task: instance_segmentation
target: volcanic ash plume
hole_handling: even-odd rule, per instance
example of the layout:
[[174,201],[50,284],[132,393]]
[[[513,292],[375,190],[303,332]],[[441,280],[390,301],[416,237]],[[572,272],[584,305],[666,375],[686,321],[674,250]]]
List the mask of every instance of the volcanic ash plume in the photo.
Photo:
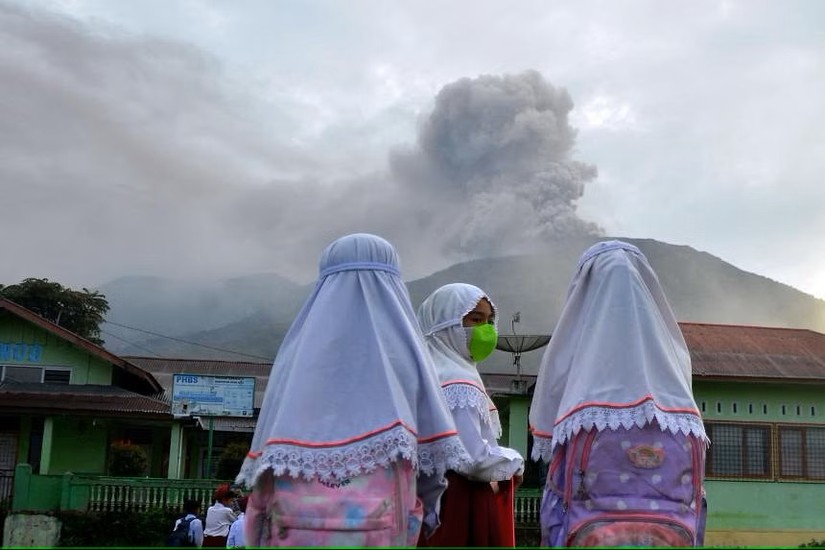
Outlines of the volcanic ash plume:
[[576,214],[576,201],[583,195],[585,184],[597,177],[596,167],[571,159],[577,132],[567,122],[573,103],[566,90],[553,87],[538,72],[530,71],[518,75],[484,76],[474,79],[465,78],[444,87],[436,97],[434,109],[421,125],[416,149],[395,156],[393,167],[400,180],[427,198],[431,209],[448,209],[433,217],[450,220],[445,248],[479,256],[529,250],[549,239],[598,234],[602,230],[596,225],[583,220]]

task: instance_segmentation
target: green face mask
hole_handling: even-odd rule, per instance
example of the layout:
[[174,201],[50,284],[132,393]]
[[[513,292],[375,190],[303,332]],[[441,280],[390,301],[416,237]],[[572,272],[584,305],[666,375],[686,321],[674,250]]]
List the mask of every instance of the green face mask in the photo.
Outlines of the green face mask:
[[481,324],[471,327],[465,327],[465,332],[467,337],[468,347],[471,359],[476,362],[484,361],[495,349],[498,335],[494,325],[490,324]]

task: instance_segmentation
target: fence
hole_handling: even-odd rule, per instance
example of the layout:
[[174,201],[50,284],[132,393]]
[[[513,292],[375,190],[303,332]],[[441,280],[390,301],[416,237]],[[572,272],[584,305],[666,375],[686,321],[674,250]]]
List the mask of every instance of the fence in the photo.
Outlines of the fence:
[[538,527],[539,523],[539,517],[542,494],[542,489],[520,489],[516,491],[514,506],[515,508],[515,521],[517,525],[525,527]]
[[[155,509],[181,510],[185,499],[193,499],[200,502],[204,511],[210,506],[214,490],[222,481],[216,480],[148,478],[129,478],[74,474],[52,475],[34,475],[29,464],[19,464],[15,471],[12,511],[33,511],[72,510],[101,512],[120,511],[135,511],[139,512]],[[538,526],[541,495],[541,489],[519,489],[515,497],[515,518],[518,525],[527,527]]]
[[34,511],[71,510],[105,512],[112,511],[145,511],[151,509],[181,510],[186,499],[193,499],[200,502],[204,511],[211,505],[213,492],[224,481],[195,479],[128,478],[73,474],[53,475],[34,475],[29,465],[21,464],[15,469],[13,511]]

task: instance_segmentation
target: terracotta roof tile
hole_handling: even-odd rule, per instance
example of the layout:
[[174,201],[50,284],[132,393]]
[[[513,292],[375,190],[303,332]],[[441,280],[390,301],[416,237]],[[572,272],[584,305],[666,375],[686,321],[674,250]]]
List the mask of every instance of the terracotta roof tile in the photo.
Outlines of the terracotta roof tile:
[[679,323],[690,351],[694,377],[754,378],[825,381],[825,335],[810,330],[736,325],[723,325],[692,323]]

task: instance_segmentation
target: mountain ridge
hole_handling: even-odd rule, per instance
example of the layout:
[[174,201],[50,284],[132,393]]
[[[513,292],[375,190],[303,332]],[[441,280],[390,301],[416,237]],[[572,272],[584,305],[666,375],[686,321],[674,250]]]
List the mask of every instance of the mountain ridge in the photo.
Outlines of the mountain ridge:
[[[269,361],[314,284],[299,284],[277,274],[259,274],[200,284],[161,278],[122,277],[98,288],[110,300],[110,312],[103,326],[107,349],[119,355],[146,355],[146,351],[165,357],[243,360],[251,355]],[[825,302],[790,286],[741,269],[713,255],[685,245],[674,245],[651,239],[620,238],[639,247],[648,258],[660,280],[678,321],[688,322],[805,328],[825,333]],[[471,260],[455,264],[421,278],[406,281],[414,307],[440,285],[459,281],[477,285],[487,291],[497,307],[500,333],[551,333],[561,309],[578,259],[587,247],[605,237],[550,241],[542,252]],[[176,338],[172,339],[136,332],[124,327],[133,327]],[[511,323],[514,313],[519,312],[520,323]]]

